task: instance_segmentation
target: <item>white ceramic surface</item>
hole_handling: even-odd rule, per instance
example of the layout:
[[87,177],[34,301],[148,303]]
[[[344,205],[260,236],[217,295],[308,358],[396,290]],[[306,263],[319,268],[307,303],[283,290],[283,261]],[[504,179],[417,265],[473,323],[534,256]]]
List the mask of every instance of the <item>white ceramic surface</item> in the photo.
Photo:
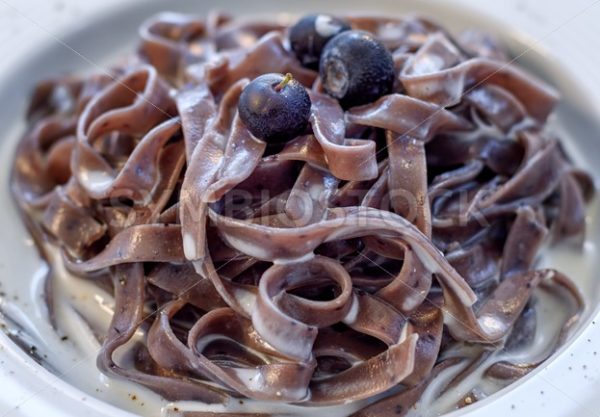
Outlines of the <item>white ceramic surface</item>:
[[[0,143],[0,258],[0,290],[7,293],[9,299],[17,295],[20,303],[30,303],[39,293],[13,283],[31,280],[39,265],[34,249],[19,221],[8,195],[7,174],[15,141],[23,127],[20,122],[26,102],[26,93],[36,80],[63,71],[70,71],[105,64],[109,59],[130,49],[134,41],[138,24],[154,11],[162,9],[203,12],[213,7],[217,2],[199,1],[131,1],[105,0],[93,4],[79,0],[44,1],[22,0],[0,0],[0,127],[3,139]],[[398,14],[412,9],[431,14],[455,28],[470,26],[484,27],[503,36],[516,56],[526,51],[522,61],[558,86],[566,98],[559,110],[559,123],[568,133],[567,146],[581,163],[600,177],[600,148],[596,143],[599,130],[593,121],[600,115],[600,77],[596,69],[600,62],[599,41],[600,1],[571,0],[568,4],[558,1],[538,2],[519,0],[492,5],[475,0],[433,1],[416,1],[372,0],[367,3],[351,1],[329,1],[326,6],[317,1],[262,1],[255,3],[227,0],[218,3],[219,8],[241,14],[245,12],[268,14],[283,11],[295,13],[305,10],[366,10]],[[600,317],[596,308],[600,299],[600,281],[593,276],[600,263],[599,257],[580,258],[575,254],[563,251],[550,257],[548,261],[574,276],[593,303],[578,334],[548,365],[491,398],[456,414],[472,417],[525,416],[565,417],[570,416],[600,416],[600,362],[595,352],[600,352]],[[0,416],[132,416],[69,385],[40,367],[0,332]],[[600,224],[595,221],[590,226],[587,250],[591,252],[600,241]],[[465,12],[464,6],[478,8],[482,14],[495,14],[499,23]],[[75,363],[71,372],[76,372],[79,364]]]

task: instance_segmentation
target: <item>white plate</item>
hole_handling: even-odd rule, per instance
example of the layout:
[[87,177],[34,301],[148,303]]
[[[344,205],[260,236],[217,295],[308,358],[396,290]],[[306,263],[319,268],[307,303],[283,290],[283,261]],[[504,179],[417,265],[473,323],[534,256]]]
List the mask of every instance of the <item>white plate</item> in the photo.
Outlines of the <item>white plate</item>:
[[[35,44],[36,54],[26,53],[30,58],[19,65],[0,65],[0,124],[4,138],[0,150],[0,290],[8,294],[8,301],[18,306],[36,320],[43,319],[43,310],[33,308],[32,301],[39,296],[39,287],[30,284],[39,266],[39,260],[11,202],[8,191],[8,173],[15,143],[23,129],[22,120],[28,92],[36,80],[62,72],[90,68],[92,62],[104,64],[120,54],[131,51],[139,22],[157,10],[174,8],[173,3],[132,1],[129,6],[114,8],[108,14],[78,20],[78,31],[67,34],[60,43],[45,31],[36,19],[30,19],[28,14],[13,10],[16,17],[43,34],[46,40]],[[245,12],[271,14],[281,11],[300,13],[307,10],[337,11],[364,10],[400,14],[407,11],[421,11],[432,15],[454,29],[476,26],[501,34],[515,55],[528,51],[520,61],[549,80],[563,92],[564,100],[559,109],[558,121],[565,133],[566,145],[580,165],[590,169],[596,178],[600,178],[600,150],[596,138],[599,127],[594,121],[599,116],[600,87],[588,74],[576,82],[552,54],[573,57],[573,51],[565,49],[576,44],[554,41],[550,55],[528,36],[483,17],[472,14],[456,4],[474,3],[470,0],[457,0],[451,4],[434,1],[405,1],[398,5],[396,1],[371,0],[366,8],[363,1],[329,1],[326,5],[314,0],[285,4],[281,1],[269,0],[254,4],[225,0],[218,3],[219,8],[241,14]],[[594,256],[583,257],[562,250],[549,258],[549,263],[572,275],[592,302],[578,333],[548,364],[505,390],[488,399],[455,414],[482,417],[543,415],[547,417],[597,416],[600,409],[600,362],[595,352],[600,352],[600,318],[597,307],[600,303],[600,282],[594,275],[600,265],[600,259]],[[0,416],[122,416],[133,415],[98,400],[91,384],[73,387],[35,363],[0,332]],[[577,19],[579,0],[575,0],[565,14],[559,16],[554,12],[554,21],[537,22],[535,33],[549,40],[567,22]],[[589,227],[586,251],[591,253],[600,242],[600,224],[594,220]],[[177,10],[204,13],[215,4],[204,2],[193,5],[177,4]],[[548,9],[538,13],[537,19],[548,14],[559,2],[548,2]],[[68,373],[76,373],[79,366],[93,366],[93,354],[87,364],[76,363]],[[591,69],[579,67],[569,69],[581,76]],[[535,14],[526,18],[520,13],[518,19],[521,24],[536,18]],[[590,216],[597,220],[595,209],[590,208]],[[140,405],[126,404],[133,412]],[[16,56],[23,56],[27,50],[15,51]],[[111,0],[105,3],[115,6],[116,1]],[[16,296],[20,300],[16,303],[10,299]],[[31,6],[38,2],[22,2]],[[574,65],[573,58],[567,64]]]

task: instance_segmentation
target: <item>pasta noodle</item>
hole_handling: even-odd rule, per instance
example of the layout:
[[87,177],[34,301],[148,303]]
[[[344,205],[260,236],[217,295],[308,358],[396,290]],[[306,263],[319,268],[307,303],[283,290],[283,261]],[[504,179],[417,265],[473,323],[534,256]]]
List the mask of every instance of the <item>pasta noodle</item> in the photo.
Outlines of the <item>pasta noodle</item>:
[[[465,360],[455,346],[475,345],[486,355],[526,341],[536,323],[530,305],[536,287],[559,292],[570,312],[556,346],[564,341],[584,306],[577,288],[558,270],[536,270],[536,259],[545,241],[582,237],[585,227],[585,203],[593,192],[588,175],[573,166],[557,138],[544,126],[559,98],[554,89],[507,61],[506,53],[492,38],[471,30],[455,38],[431,20],[416,18],[348,17],[353,28],[369,30],[392,51],[396,68],[395,91],[373,103],[345,110],[324,92],[317,73],[302,67],[286,46],[284,25],[268,22],[244,22],[216,13],[204,19],[170,13],[155,16],[142,26],[137,53],[105,74],[56,78],[38,85],[28,113],[29,128],[17,148],[11,190],[43,255],[45,241],[59,247],[69,272],[113,291],[116,302],[112,324],[103,336],[97,365],[104,373],[139,383],[169,399],[219,403],[235,398],[295,403],[308,407],[364,402],[354,417],[402,415],[417,401],[428,384],[445,369]],[[269,145],[251,135],[236,112],[239,95],[251,79],[268,72],[290,73],[309,90],[312,106],[309,130],[285,145]],[[538,366],[501,360],[489,365],[484,377],[510,382]],[[135,360],[128,365],[115,360],[115,350],[127,346]],[[128,343],[136,331],[144,335],[142,343]]]

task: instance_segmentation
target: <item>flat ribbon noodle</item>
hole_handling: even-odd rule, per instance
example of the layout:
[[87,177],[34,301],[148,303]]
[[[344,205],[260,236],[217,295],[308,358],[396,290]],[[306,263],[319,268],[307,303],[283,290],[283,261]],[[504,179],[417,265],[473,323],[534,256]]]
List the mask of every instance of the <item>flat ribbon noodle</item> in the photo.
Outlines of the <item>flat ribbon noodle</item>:
[[[459,103],[462,96],[472,86],[483,84],[497,85],[510,91],[523,105],[531,116],[541,123],[545,122],[558,99],[557,93],[547,85],[514,66],[508,66],[504,63],[484,58],[475,58],[459,63],[459,53],[453,45],[442,35],[437,34],[430,37],[427,44],[422,47],[413,58],[408,61],[400,76],[401,81],[410,96],[434,103],[444,107],[451,106]],[[431,66],[432,61],[437,63]]]
[[[492,37],[472,30],[455,37],[427,17],[348,17],[354,28],[371,31],[393,54],[396,81],[392,92],[371,103],[346,110],[326,94],[318,72],[303,68],[285,40],[287,23],[241,20],[216,12],[204,17],[167,13],[154,16],[142,25],[137,55],[112,67],[108,74],[58,77],[41,83],[34,92],[27,116],[28,128],[15,152],[10,189],[41,256],[50,261],[50,248],[57,247],[68,272],[116,295],[112,323],[105,333],[86,316],[102,344],[97,366],[105,374],[139,383],[171,401],[198,401],[224,408],[228,412],[191,411],[176,403],[183,416],[271,415],[240,407],[244,399],[309,407],[351,406],[355,417],[406,414],[440,373],[451,375],[441,393],[466,385],[455,407],[481,397],[480,381],[470,377],[477,373],[502,385],[530,372],[563,344],[579,321],[586,304],[576,285],[556,269],[537,269],[538,255],[551,235],[557,243],[572,237],[584,241],[586,203],[594,194],[593,179],[577,169],[546,122],[559,98],[553,88],[508,62],[507,54]],[[305,87],[312,103],[307,131],[283,144],[268,144],[251,134],[237,112],[239,97],[251,79],[268,72],[290,73]],[[514,360],[514,352],[531,346],[538,319],[534,309],[537,290],[550,292],[568,312],[564,323],[541,357]],[[45,298],[52,307],[54,276],[60,269],[49,264]],[[50,320],[60,328],[59,317],[50,310]]]
[[115,314],[111,323],[107,337],[98,356],[98,365],[104,372],[137,382],[159,392],[165,397],[173,400],[184,399],[201,401],[207,403],[224,403],[225,397],[211,386],[175,377],[166,377],[158,375],[151,375],[132,369],[124,369],[114,362],[113,355],[116,349],[122,346],[132,338],[137,328],[144,319],[144,278],[141,264],[131,264],[116,268],[114,277],[116,281]]

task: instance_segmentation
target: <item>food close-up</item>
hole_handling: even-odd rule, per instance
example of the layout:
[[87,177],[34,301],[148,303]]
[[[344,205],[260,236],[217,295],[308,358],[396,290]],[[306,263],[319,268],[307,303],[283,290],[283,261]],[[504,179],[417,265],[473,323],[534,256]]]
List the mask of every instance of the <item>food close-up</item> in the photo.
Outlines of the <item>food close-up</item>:
[[25,348],[45,367],[65,344],[95,359],[96,370],[85,377],[125,384],[102,391],[127,390],[127,395],[172,404],[166,414],[144,399],[142,414],[191,417],[244,416],[438,416],[479,403],[532,373],[567,343],[580,328],[584,312],[595,308],[574,277],[543,259],[547,251],[583,251],[595,187],[593,175],[573,158],[560,132],[550,123],[562,98],[557,88],[517,62],[503,42],[483,29],[450,30],[438,16],[310,12],[285,18],[240,18],[218,10],[202,16],[164,11],[141,23],[134,47],[103,70],[93,67],[41,80],[30,93],[25,126],[11,156],[9,183],[12,202],[45,269],[39,302],[58,341],[55,352],[44,351],[27,341]]

